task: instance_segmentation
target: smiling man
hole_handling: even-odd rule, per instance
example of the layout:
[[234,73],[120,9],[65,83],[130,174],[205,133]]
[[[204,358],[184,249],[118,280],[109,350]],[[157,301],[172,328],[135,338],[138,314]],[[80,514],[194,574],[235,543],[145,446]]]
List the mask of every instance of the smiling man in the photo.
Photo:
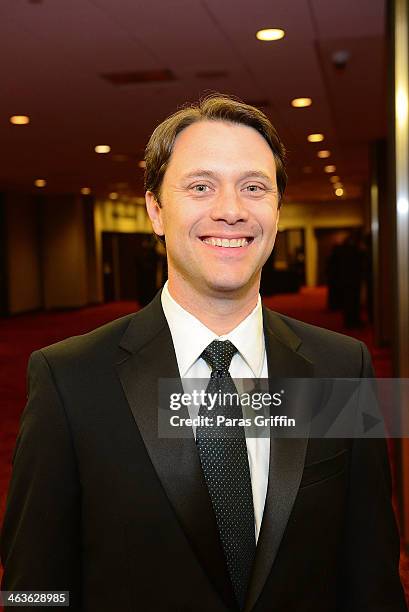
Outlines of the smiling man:
[[[259,295],[261,269],[274,247],[281,199],[285,188],[284,147],[269,120],[260,110],[224,96],[212,96],[175,113],[157,127],[146,148],[146,203],[155,233],[166,242],[169,281],[146,309],[83,335],[33,353],[29,363],[30,391],[17,445],[1,545],[5,590],[70,591],[70,608],[82,612],[138,611],[223,612],[238,610],[261,612],[404,612],[406,608],[398,573],[399,541],[391,504],[390,476],[384,440],[362,439],[248,437],[240,426],[232,438],[214,438],[203,424],[203,405],[198,408],[199,419],[186,438],[158,436],[158,379],[205,379],[208,392],[236,390],[234,379],[368,377],[372,374],[369,352],[361,342],[285,317],[262,307]],[[240,405],[230,416],[238,422],[242,413]]]
[[[269,142],[255,129],[247,125],[209,119],[194,122],[178,135],[160,189],[149,189],[149,169],[147,173],[147,206],[154,230],[160,236],[166,235],[169,273],[169,292],[178,304],[220,335],[233,329],[255,308],[258,300],[261,268],[272,251],[275,239],[279,214],[279,192],[277,187],[275,159]],[[277,157],[283,150],[275,133],[271,129],[271,140],[276,139]],[[148,145],[148,159],[152,151]]]
[[[276,166],[271,147],[262,135],[253,128],[246,125],[217,121],[205,120],[193,124],[183,130],[176,138],[173,151],[160,188],[160,195],[147,190],[147,203],[154,230],[159,235],[166,235],[169,269],[169,291],[178,303],[201,320],[208,313],[211,318],[222,309],[225,314],[229,313],[228,329],[219,332],[230,331],[257,305],[261,268],[272,251],[277,230],[279,199],[276,176]],[[214,314],[212,305],[217,306]]]

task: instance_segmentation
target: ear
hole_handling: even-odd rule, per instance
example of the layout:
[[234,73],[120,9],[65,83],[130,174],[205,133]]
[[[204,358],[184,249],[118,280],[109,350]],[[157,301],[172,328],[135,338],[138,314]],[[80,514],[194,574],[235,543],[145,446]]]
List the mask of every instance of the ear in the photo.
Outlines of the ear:
[[164,236],[164,231],[162,215],[162,210],[155,196],[150,190],[145,193],[145,199],[147,211],[151,221],[154,232],[159,236]]

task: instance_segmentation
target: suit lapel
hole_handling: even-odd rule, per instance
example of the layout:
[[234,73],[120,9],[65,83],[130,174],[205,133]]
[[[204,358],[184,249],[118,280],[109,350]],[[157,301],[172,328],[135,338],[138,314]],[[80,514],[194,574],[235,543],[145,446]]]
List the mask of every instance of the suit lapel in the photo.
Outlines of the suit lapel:
[[[244,611],[249,612],[254,606],[261,593],[273,565],[296,498],[303,471],[308,440],[308,421],[305,417],[305,405],[292,406],[292,417],[302,411],[303,420],[306,424],[298,439],[292,438],[275,437],[271,428],[269,478],[265,505],[251,581],[249,587]],[[273,384],[273,380],[281,378],[310,378],[313,374],[313,364],[296,352],[301,343],[299,339],[277,315],[267,309],[263,309],[264,328],[270,385],[272,392],[278,389]]]
[[187,439],[158,438],[158,378],[180,378],[171,335],[161,305],[159,293],[151,304],[137,314],[132,320],[121,342],[121,355],[117,365],[118,374],[133,415],[153,465],[184,532],[194,551],[213,584],[228,606],[234,606],[234,597],[226,566],[211,502],[203,476],[193,434]]
[[[122,339],[117,367],[118,374],[133,415],[153,465],[184,532],[200,562],[218,592],[230,608],[236,608],[235,601],[220,542],[214,514],[203,476],[193,435],[187,439],[159,438],[157,422],[158,406],[158,378],[180,378],[171,335],[161,305],[159,293],[150,305],[135,315]],[[307,425],[304,433],[298,439],[271,437],[269,477],[264,511],[252,576],[250,583],[244,612],[249,612],[257,602],[275,560],[298,490],[303,471],[308,438]],[[279,316],[263,308],[264,326],[269,378],[310,378],[313,374],[313,364],[296,352],[301,342]]]

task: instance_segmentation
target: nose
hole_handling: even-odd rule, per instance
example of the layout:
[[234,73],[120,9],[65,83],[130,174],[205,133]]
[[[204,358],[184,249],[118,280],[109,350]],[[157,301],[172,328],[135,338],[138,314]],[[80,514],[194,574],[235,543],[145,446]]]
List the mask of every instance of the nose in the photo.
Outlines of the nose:
[[213,204],[210,215],[213,221],[225,221],[227,224],[232,225],[240,221],[247,221],[249,217],[248,211],[241,199],[240,194],[235,191],[235,189],[223,189],[213,201]]

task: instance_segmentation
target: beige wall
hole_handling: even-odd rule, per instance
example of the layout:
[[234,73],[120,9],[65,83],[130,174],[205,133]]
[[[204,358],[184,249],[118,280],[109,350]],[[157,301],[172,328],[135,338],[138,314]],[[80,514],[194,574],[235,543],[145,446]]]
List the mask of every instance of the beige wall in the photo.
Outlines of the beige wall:
[[305,244],[306,282],[307,286],[315,286],[317,282],[318,262],[318,247],[315,230],[319,228],[330,228],[353,227],[362,225],[364,221],[362,204],[360,202],[344,200],[340,199],[332,202],[321,203],[317,204],[313,203],[285,203],[280,211],[279,230],[283,230],[295,228],[303,228],[305,232]]
[[146,211],[145,202],[144,198],[140,197],[133,197],[125,200],[120,198],[116,200],[105,199],[96,201],[95,208],[96,226],[98,231],[133,233],[152,233],[152,228],[151,223]]
[[[150,222],[140,202],[122,202],[100,201],[93,205],[92,199],[69,196],[48,196],[43,198],[41,208],[34,200],[32,196],[19,194],[10,194],[6,197],[7,251],[9,286],[9,311],[14,314],[43,307],[48,309],[55,308],[81,307],[91,303],[101,302],[103,298],[103,286],[101,240],[102,231],[151,232]],[[363,223],[362,206],[357,202],[339,200],[322,204],[286,203],[281,210],[279,229],[301,228],[305,229],[306,247],[306,263],[307,285],[314,286],[317,278],[317,242],[314,229],[358,226]]]
[[40,268],[38,222],[38,207],[31,196],[23,194],[8,193],[5,199],[6,215],[7,253],[8,295],[8,306],[10,314],[16,314],[27,311],[38,309],[42,307],[41,277]]
[[11,315],[42,308],[46,309],[79,307],[102,301],[102,278],[98,257],[98,243],[94,223],[93,203],[91,198],[83,199],[72,195],[35,197],[29,194],[9,193],[5,195],[6,251],[6,271],[8,279],[8,310]]

